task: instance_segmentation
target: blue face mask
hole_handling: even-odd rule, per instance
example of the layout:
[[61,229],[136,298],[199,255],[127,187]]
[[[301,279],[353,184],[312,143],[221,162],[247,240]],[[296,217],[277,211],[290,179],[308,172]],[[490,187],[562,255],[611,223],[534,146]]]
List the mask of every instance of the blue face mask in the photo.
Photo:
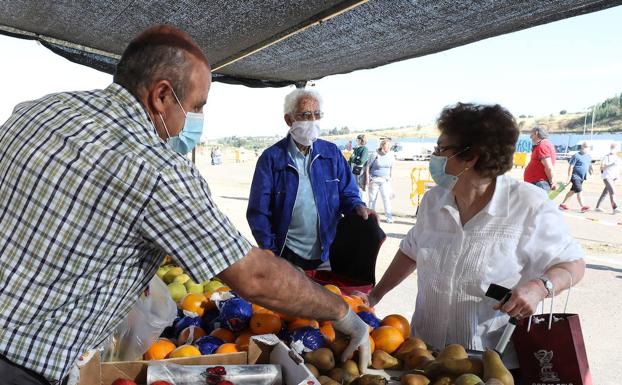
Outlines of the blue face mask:
[[456,153],[450,157],[443,156],[431,155],[429,163],[429,171],[432,178],[437,185],[442,187],[450,191],[452,190],[459,179],[459,176],[468,168],[466,168],[461,172],[457,175],[453,175],[447,174],[445,170],[448,159],[452,158],[460,153]]
[[204,119],[203,113],[186,112],[180,102],[173,89],[173,94],[185,115],[185,122],[183,128],[177,136],[171,137],[161,114],[160,117],[164,125],[166,131],[169,136],[167,143],[177,152],[184,155],[190,152],[200,141],[203,129]]

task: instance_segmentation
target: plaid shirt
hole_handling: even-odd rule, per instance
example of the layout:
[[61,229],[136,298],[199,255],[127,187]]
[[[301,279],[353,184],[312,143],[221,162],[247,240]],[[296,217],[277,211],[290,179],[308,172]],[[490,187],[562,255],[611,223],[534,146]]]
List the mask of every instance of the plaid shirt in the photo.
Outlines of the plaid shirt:
[[102,343],[118,326],[154,274],[164,255],[168,253],[198,282],[209,279],[241,258],[250,250],[251,245],[215,206],[206,182],[188,159],[176,153],[158,137],[144,109],[134,96],[116,83],[102,90],[53,94],[36,101],[19,104],[0,132],[0,353],[12,361],[40,373],[53,382],[62,379],[80,354]]

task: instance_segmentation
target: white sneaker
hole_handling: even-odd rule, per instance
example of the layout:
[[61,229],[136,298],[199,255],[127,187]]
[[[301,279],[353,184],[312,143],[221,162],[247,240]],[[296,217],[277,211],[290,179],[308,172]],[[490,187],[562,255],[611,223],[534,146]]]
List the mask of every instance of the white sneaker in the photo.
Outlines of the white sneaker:
[[620,213],[621,212],[619,208],[615,208],[617,209],[613,209],[613,214]]
[[604,210],[598,207],[597,206],[594,210],[594,211],[599,212],[604,212]]

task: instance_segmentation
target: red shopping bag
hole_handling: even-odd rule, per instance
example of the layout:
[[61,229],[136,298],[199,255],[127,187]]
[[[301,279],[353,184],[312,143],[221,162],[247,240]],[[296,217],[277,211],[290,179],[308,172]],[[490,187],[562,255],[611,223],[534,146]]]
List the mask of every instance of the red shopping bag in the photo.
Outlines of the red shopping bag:
[[358,291],[367,294],[373,289],[373,285],[334,273],[330,271],[322,270],[305,270],[306,275],[314,281],[322,285],[331,284],[336,286],[341,290],[342,294],[349,295],[356,291]]
[[[520,320],[517,325],[512,338],[515,346],[519,361],[523,385],[562,385],[566,384],[579,385],[593,385],[590,372],[578,314],[557,313],[536,315]],[[548,317],[552,317],[551,322]]]

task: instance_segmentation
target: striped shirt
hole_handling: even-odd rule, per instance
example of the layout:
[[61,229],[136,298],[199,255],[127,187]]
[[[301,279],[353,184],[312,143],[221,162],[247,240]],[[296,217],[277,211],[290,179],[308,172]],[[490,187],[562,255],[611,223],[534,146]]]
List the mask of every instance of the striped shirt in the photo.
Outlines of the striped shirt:
[[101,344],[117,327],[154,274],[164,255],[168,254],[198,282],[211,278],[244,256],[252,246],[214,205],[207,183],[188,159],[174,152],[171,147],[159,138],[143,107],[132,94],[117,84],[112,84],[104,90],[52,94],[38,100],[19,104],[0,132],[0,348],[0,353],[12,361],[40,373],[53,383],[62,379],[80,354]]

